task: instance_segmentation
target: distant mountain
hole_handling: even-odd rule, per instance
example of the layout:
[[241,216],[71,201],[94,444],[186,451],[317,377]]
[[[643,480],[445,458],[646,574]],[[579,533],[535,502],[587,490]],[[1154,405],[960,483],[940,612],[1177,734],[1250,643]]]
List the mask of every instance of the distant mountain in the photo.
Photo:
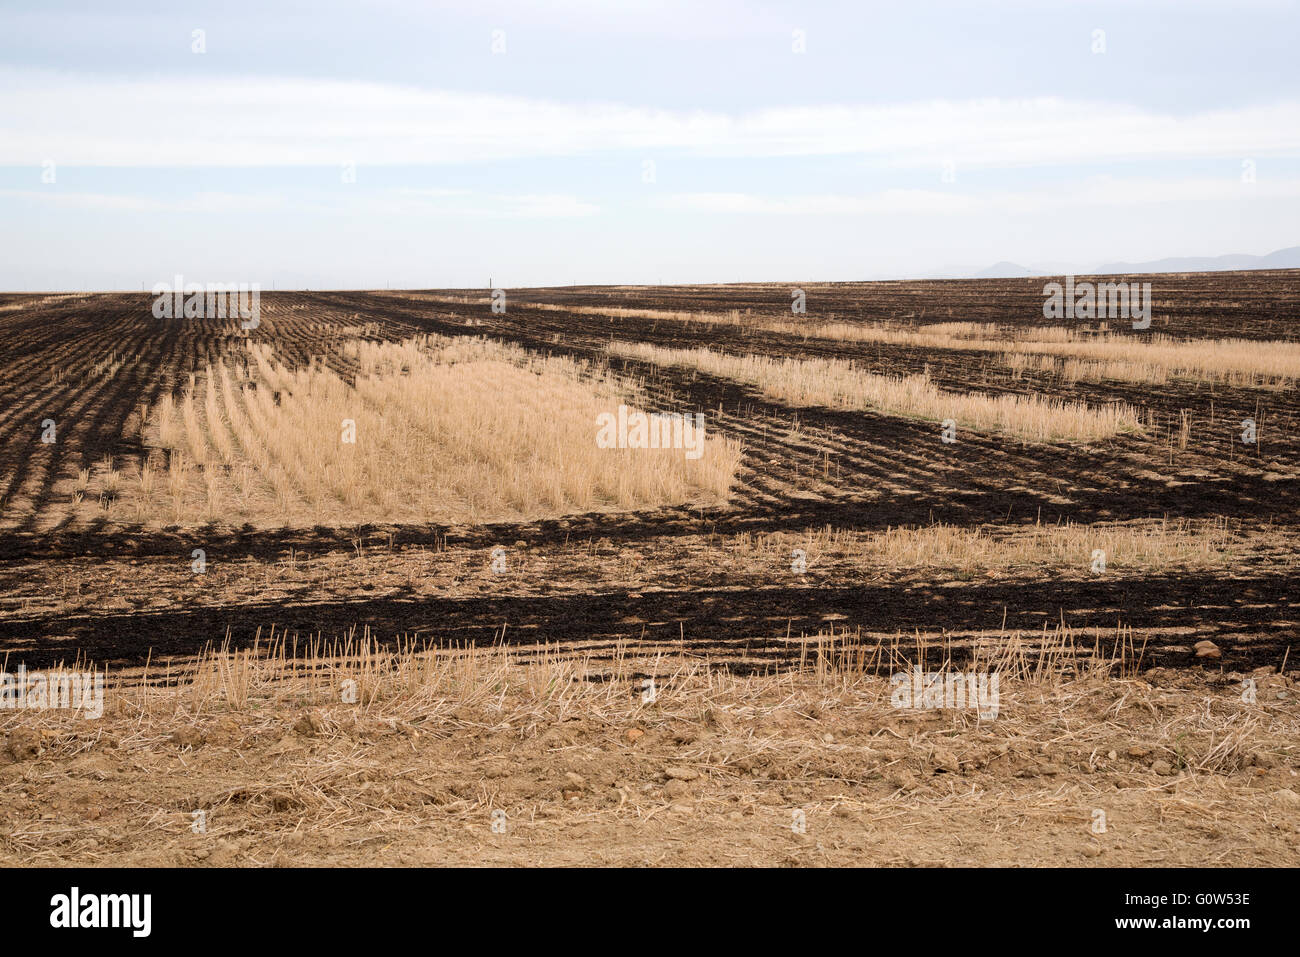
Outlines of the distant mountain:
[[1036,274],[1026,267],[1013,262],[1001,261],[974,274],[972,278],[980,279],[985,278],[1022,278],[1031,276]]
[[1214,257],[1176,257],[1141,263],[1131,263],[1119,262],[1103,264],[1093,271],[1099,274],[1115,274],[1273,269],[1300,268],[1300,245],[1275,251],[1265,256],[1242,254],[1231,254]]
[[[1014,262],[1002,261],[977,272],[965,274],[970,278],[1021,278],[1038,276],[1105,274],[1131,274],[1300,268],[1300,245],[1279,250],[1264,256],[1245,254],[1231,254],[1214,257],[1174,257],[1148,262],[1112,262],[1093,267],[1078,263],[1073,267],[1060,263],[1040,263],[1026,267]],[[944,271],[933,278],[959,278],[962,274],[958,271]]]

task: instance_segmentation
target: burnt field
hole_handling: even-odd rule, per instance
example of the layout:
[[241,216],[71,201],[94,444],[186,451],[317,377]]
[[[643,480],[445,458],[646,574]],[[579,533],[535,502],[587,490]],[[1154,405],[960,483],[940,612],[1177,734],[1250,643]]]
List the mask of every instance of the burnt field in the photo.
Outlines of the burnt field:
[[[1042,279],[801,285],[807,312],[791,313],[792,283],[685,287],[578,287],[506,290],[502,312],[486,290],[263,293],[258,327],[246,333],[231,319],[155,319],[146,294],[0,295],[0,652],[32,669],[83,658],[118,668],[198,653],[206,644],[360,636],[457,644],[559,645],[605,660],[627,645],[685,652],[747,673],[798,661],[809,637],[846,636],[908,657],[961,660],[973,646],[1015,636],[1109,649],[1140,664],[1248,669],[1283,664],[1300,622],[1292,592],[1300,517],[1300,404],[1293,379],[1216,366],[1212,342],[1189,374],[1177,349],[1211,341],[1293,342],[1300,338],[1300,275],[1290,271],[1152,276],[1151,328],[1079,319],[1065,340],[1044,317]],[[454,341],[485,338],[634,383],[648,411],[703,413],[708,434],[735,442],[740,459],[726,501],[685,500],[651,507],[548,508],[512,519],[432,520],[346,507],[327,520],[274,520],[227,515],[212,484],[244,479],[236,419],[275,435],[272,420],[253,418],[257,347],[272,348],[285,384],[297,370],[321,370],[350,385],[365,373],[368,348],[428,335]],[[951,443],[934,417],[784,398],[740,375],[714,374],[662,350],[704,350],[735,356],[848,363],[863,376],[926,376],[940,395],[1035,396],[1097,410],[1131,408],[1141,426],[1085,441],[1039,441],[957,423]],[[228,366],[231,385],[185,435],[212,435],[215,422],[231,424],[230,450],[180,481],[210,482],[207,510],[191,509],[183,489],[166,515],[148,497],[180,455],[156,434],[159,405],[193,392]],[[1122,351],[1130,342],[1174,349],[1153,374],[1140,354],[1117,372],[1086,349]],[[283,480],[313,502],[306,469]],[[990,342],[1023,343],[1016,361]],[[1200,640],[1214,641],[1218,656],[1195,656]],[[302,460],[308,444],[276,461]],[[293,390],[274,389],[275,409]],[[636,355],[616,343],[653,347]]]

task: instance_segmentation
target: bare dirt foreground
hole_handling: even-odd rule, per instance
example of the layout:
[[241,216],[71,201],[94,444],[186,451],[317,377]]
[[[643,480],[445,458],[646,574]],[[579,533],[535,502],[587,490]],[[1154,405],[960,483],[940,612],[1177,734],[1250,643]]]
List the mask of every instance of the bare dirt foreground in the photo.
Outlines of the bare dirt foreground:
[[179,687],[164,686],[177,675],[139,674],[109,694],[98,722],[60,712],[11,712],[0,719],[8,738],[0,762],[0,865],[178,866],[415,865],[987,866],[992,865],[1155,865],[1294,866],[1300,863],[1300,688],[1300,673],[1217,674],[1153,668],[1131,676],[1117,659],[1094,658],[1078,669],[1062,656],[1000,649],[998,693],[996,718],[973,709],[896,708],[901,685],[866,673],[864,647],[825,639],[796,669],[771,677],[736,677],[689,658],[616,656],[611,669],[545,652],[525,665],[500,650],[432,654],[357,652],[296,662],[287,656],[212,655]]

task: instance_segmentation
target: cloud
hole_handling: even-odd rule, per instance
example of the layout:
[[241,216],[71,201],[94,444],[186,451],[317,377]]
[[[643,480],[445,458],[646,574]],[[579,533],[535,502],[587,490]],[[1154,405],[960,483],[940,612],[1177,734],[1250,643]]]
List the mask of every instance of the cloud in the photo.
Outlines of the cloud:
[[240,194],[213,192],[196,193],[191,196],[173,199],[162,199],[134,194],[112,194],[66,191],[52,184],[41,189],[26,190],[0,189],[0,197],[10,198],[45,204],[59,208],[81,210],[98,210],[114,212],[187,213],[258,212],[282,209],[287,205],[281,196],[269,194]]
[[1300,101],[1183,115],[1160,113],[1131,106],[1053,98],[934,101],[878,106],[831,105],[787,107],[739,113],[661,110],[611,103],[569,103],[365,82],[275,78],[173,77],[130,80],[9,68],[0,72],[0,110],[6,133],[0,140],[0,164],[35,166],[48,159],[69,166],[214,167],[313,166],[463,163],[623,152],[726,157],[857,155],[880,166],[937,167],[950,160],[958,167],[1068,165],[1126,159],[1163,158],[1300,156]]
[[479,218],[528,219],[577,218],[599,214],[600,207],[569,194],[480,194],[460,189],[422,188],[401,188],[372,193],[340,193],[333,197],[295,200],[276,195],[205,192],[173,199],[162,199],[135,194],[112,194],[62,191],[53,185],[38,190],[0,189],[0,196],[64,209],[117,212],[205,214],[281,211],[341,212],[385,216],[409,216],[435,212],[441,216],[459,216]]
[[570,218],[591,216],[599,213],[600,209],[597,205],[584,202],[573,196],[564,194],[532,194],[534,195],[500,196],[494,198],[505,208],[500,215],[513,218]]
[[370,201],[360,201],[382,204],[386,210],[396,213],[435,209],[439,214],[494,218],[575,218],[595,215],[600,212],[600,207],[571,194],[480,194],[460,189],[424,188],[401,188],[387,191]]
[[670,194],[655,204],[676,211],[734,214],[827,216],[886,214],[1038,213],[1075,208],[1106,207],[1137,207],[1151,204],[1300,198],[1300,180],[1271,180],[1246,184],[1235,178],[1160,181],[1143,178],[1122,179],[1095,177],[1081,182],[1032,190],[965,193],[958,190],[887,190],[869,194],[803,194],[778,196],[731,192],[703,192]]
[[980,198],[953,193],[922,190],[888,190],[870,194],[855,195],[839,194],[813,194],[774,196],[727,192],[678,193],[670,195],[656,204],[668,209],[702,212],[775,215],[858,215],[878,213],[903,213],[924,212],[947,213],[982,208],[984,204]]

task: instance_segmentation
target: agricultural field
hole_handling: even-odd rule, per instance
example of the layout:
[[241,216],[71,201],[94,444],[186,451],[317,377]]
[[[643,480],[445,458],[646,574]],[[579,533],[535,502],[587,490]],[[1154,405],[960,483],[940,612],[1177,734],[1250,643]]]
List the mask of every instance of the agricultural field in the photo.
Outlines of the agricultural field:
[[[6,672],[104,672],[103,716],[0,709],[0,861],[102,864],[536,863],[1193,865],[1300,864],[1300,614],[1293,588],[1300,552],[1300,272],[1258,271],[1154,276],[1150,328],[1115,320],[1046,318],[1042,279],[806,284],[264,293],[254,329],[228,318],[156,318],[146,294],[0,295],[0,649]],[[936,697],[929,698],[923,675],[957,676]]]

